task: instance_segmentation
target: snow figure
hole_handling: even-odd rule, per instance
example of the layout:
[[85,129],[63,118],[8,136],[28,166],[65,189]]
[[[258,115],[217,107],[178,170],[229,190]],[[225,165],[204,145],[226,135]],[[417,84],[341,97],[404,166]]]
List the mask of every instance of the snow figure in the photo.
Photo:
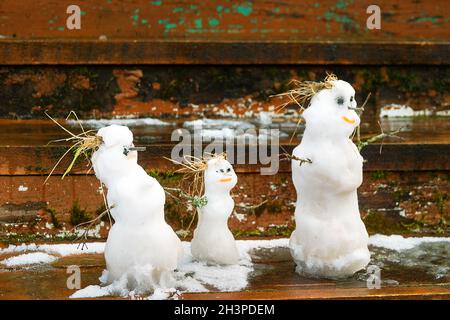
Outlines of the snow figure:
[[107,198],[111,213],[115,221],[109,233],[105,249],[105,256],[107,271],[107,283],[125,283],[129,290],[137,292],[144,292],[157,288],[173,286],[172,272],[177,266],[182,256],[182,249],[181,242],[170,226],[165,222],[164,215],[165,193],[158,181],[148,175],[142,167],[137,164],[137,151],[129,151],[133,146],[133,134],[126,126],[112,125],[100,129],[97,134],[102,142],[92,157],[93,168],[97,177],[108,189]]
[[228,227],[228,220],[234,209],[234,201],[230,194],[230,192],[237,183],[237,177],[231,164],[226,159],[226,155],[223,153],[218,155],[213,155],[209,158],[189,160],[185,159],[188,164],[178,171],[197,174],[193,180],[193,184],[202,184],[200,187],[194,186],[194,193],[201,194],[204,186],[203,203],[197,206],[198,218],[198,223],[191,242],[191,252],[193,257],[199,261],[203,261],[212,264],[226,265],[237,264],[240,258],[234,237]]
[[295,95],[294,100],[306,102],[310,98],[310,103],[302,115],[306,122],[306,127],[300,144],[293,150],[292,163],[292,178],[297,194],[295,214],[296,228],[290,239],[290,251],[297,265],[296,272],[316,277],[337,278],[350,276],[367,265],[371,259],[368,247],[368,235],[360,216],[356,189],[362,184],[362,169],[363,159],[354,143],[349,138],[360,122],[356,111],[355,91],[349,83],[338,79],[333,75],[329,75],[324,82],[302,82],[297,90],[290,91]]

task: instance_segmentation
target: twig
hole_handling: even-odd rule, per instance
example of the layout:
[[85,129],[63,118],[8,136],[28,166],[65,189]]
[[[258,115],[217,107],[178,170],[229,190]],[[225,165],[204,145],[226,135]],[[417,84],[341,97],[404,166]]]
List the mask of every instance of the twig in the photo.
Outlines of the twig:
[[105,214],[109,214],[110,210],[115,206],[113,205],[105,210],[95,218],[86,222],[81,223],[75,226],[74,227],[71,231],[74,232],[79,228],[83,226],[87,225],[82,234],[77,237],[73,242],[78,241],[82,239],[85,239],[77,246],[77,250],[81,244],[81,250],[83,250],[85,246],[87,249],[87,245],[86,242],[88,239],[89,230],[91,230],[92,226],[96,224],[96,222],[102,218]]
[[396,135],[398,133],[402,131],[403,127],[400,128],[394,131],[388,132],[389,133],[384,133],[380,123],[379,122],[381,133],[370,138],[364,141],[361,141],[357,143],[358,150],[360,151],[366,146],[377,141],[382,140],[382,142],[380,145],[380,153],[381,155],[384,139],[388,137],[392,138],[403,139],[403,138]]
[[285,159],[292,161],[290,160],[295,160],[301,162],[299,163],[300,167],[303,163],[312,163],[312,160],[308,158],[300,158],[294,155],[289,154],[284,148],[284,147],[280,145],[281,149],[285,152],[280,155],[285,157]]

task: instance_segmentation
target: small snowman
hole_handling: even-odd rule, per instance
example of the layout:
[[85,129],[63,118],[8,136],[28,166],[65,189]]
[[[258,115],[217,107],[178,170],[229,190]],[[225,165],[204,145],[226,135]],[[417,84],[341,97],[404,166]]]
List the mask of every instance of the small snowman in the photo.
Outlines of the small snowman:
[[[239,260],[239,255],[235,240],[231,232],[228,227],[228,220],[234,209],[234,201],[230,194],[230,192],[237,183],[237,177],[231,164],[226,159],[225,153],[218,155],[213,155],[205,159],[196,159],[196,161],[188,161],[187,172],[192,171],[203,176],[196,181],[204,184],[204,192],[203,197],[205,204],[197,207],[198,217],[198,223],[191,242],[191,253],[195,259],[211,264],[228,265],[237,264]],[[194,188],[201,192],[202,188]]]
[[337,278],[350,276],[366,267],[370,260],[370,253],[368,249],[368,235],[360,216],[358,205],[357,188],[362,184],[362,171],[363,159],[350,137],[360,122],[356,111],[355,91],[349,83],[338,79],[333,75],[329,75],[324,82],[302,82],[297,90],[290,91],[295,100],[304,102],[310,99],[310,103],[302,115],[306,122],[306,127],[300,144],[293,151],[292,164],[292,178],[297,194],[295,214],[296,228],[290,239],[290,251],[297,265],[296,272],[316,277]]
[[107,269],[107,283],[112,283],[116,281],[125,281],[129,290],[137,292],[144,292],[158,288],[171,287],[173,283],[172,273],[177,267],[182,255],[182,249],[181,242],[173,230],[165,221],[164,214],[165,192],[157,180],[149,176],[141,166],[137,164],[137,152],[133,151],[133,134],[126,126],[112,125],[100,129],[97,134],[102,142],[92,157],[93,168],[97,177],[108,189],[107,198],[111,214],[116,221],[109,232],[105,250],[105,257]]

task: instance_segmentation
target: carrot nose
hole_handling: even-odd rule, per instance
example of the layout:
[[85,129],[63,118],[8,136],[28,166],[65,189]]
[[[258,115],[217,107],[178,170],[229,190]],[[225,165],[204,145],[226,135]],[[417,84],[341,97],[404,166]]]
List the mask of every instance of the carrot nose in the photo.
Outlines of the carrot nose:
[[220,181],[218,182],[229,182],[233,179],[231,178],[223,178],[218,180]]
[[354,119],[350,119],[345,116],[342,116],[342,119],[346,122],[350,124],[353,124],[357,121]]

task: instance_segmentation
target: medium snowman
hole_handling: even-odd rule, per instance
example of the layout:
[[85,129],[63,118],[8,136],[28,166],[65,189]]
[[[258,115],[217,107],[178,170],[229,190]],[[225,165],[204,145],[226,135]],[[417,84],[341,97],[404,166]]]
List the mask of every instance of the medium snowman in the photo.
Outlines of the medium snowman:
[[93,168],[97,177],[108,189],[107,198],[111,213],[115,221],[108,235],[105,250],[105,256],[107,271],[106,283],[112,283],[116,281],[125,281],[129,289],[138,292],[143,292],[162,287],[168,287],[173,285],[172,271],[177,268],[182,255],[182,249],[181,242],[170,226],[165,222],[164,215],[165,193],[158,181],[148,175],[142,167],[137,164],[137,151],[129,151],[133,144],[133,134],[126,126],[112,125],[100,129],[97,134],[101,139],[102,143],[92,156]]
[[332,77],[320,86],[313,86],[310,104],[302,114],[307,124],[301,142],[293,151],[292,178],[297,194],[295,214],[296,228],[290,239],[290,251],[297,265],[296,271],[301,274],[317,277],[336,278],[351,276],[356,272],[366,267],[370,260],[370,254],[368,248],[368,234],[360,217],[358,205],[357,188],[362,184],[362,171],[363,159],[354,143],[349,138],[360,122],[356,111],[355,91],[349,83]]
[[237,177],[230,162],[226,160],[224,156],[216,156],[206,161],[206,167],[204,170],[204,196],[207,200],[207,204],[198,208],[198,222],[191,244],[191,253],[195,259],[212,264],[229,265],[238,263],[239,255],[234,237],[228,227],[228,220],[234,209],[234,201],[230,194],[230,192],[237,183]]

